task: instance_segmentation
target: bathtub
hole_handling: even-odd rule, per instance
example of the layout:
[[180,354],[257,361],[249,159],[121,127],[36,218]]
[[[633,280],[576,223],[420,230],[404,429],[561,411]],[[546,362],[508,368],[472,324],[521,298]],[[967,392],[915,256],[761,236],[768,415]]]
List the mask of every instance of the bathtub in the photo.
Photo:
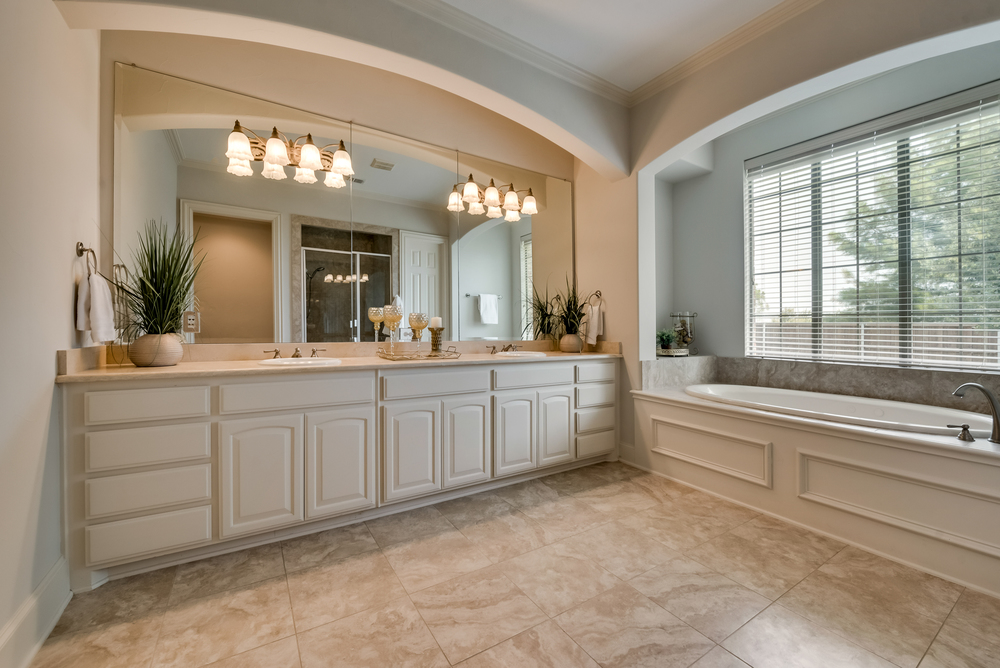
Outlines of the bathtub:
[[717,384],[700,384],[686,387],[685,392],[692,396],[729,404],[796,416],[877,428],[937,435],[956,435],[958,430],[946,428],[950,424],[969,424],[975,438],[986,438],[991,434],[992,417],[978,413],[902,402],[831,394],[763,387]]

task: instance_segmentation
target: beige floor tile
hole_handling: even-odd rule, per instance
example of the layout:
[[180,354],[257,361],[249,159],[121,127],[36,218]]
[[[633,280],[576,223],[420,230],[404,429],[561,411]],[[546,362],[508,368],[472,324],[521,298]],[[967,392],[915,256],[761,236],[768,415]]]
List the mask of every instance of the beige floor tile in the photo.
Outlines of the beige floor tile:
[[640,475],[630,478],[631,482],[642,488],[646,493],[650,495],[659,503],[664,503],[680,497],[694,491],[693,488],[686,486],[650,472],[640,472]]
[[835,577],[821,569],[808,576],[780,598],[779,604],[837,634],[900,666],[912,668],[917,665],[942,625],[942,620],[935,620],[914,611],[907,601],[897,596],[885,597],[885,592],[892,589],[892,583],[882,585],[870,578],[853,580],[849,578]]
[[630,580],[629,584],[646,596],[715,642],[720,642],[769,605],[771,601],[719,574],[697,569],[697,563],[678,558]]
[[281,543],[285,572],[297,571],[329,561],[340,559],[379,549],[365,523],[359,523],[288,540]]
[[1000,599],[967,589],[962,594],[948,619],[948,625],[960,631],[986,639],[996,638],[1000,633]]
[[607,477],[603,476],[592,467],[588,466],[547,476],[541,479],[544,484],[564,495],[573,495],[611,484]]
[[717,646],[710,651],[703,657],[693,664],[690,668],[749,668],[749,666],[721,647]]
[[498,564],[500,569],[549,616],[555,616],[591,598],[620,584],[620,580],[575,550],[562,543],[556,543]]
[[500,497],[490,492],[486,492],[439,503],[435,507],[443,515],[459,530],[494,517],[510,514],[516,509]]
[[773,600],[777,598],[812,572],[840,550],[844,546],[837,542],[769,517],[761,516],[687,552],[688,556],[739,583]]
[[553,537],[540,525],[518,510],[511,513],[494,517],[462,529],[462,533],[471,541],[495,564],[536,549],[553,542]]
[[380,552],[369,552],[289,574],[287,578],[296,630],[300,632],[349,616],[373,607],[379,606],[401,597],[406,593],[384,555]]
[[522,508],[522,512],[530,518],[540,524],[549,534],[554,541],[574,535],[608,522],[613,519],[582,500],[570,497],[563,497],[558,500]]
[[516,508],[524,508],[558,500],[562,495],[554,489],[544,484],[544,478],[540,480],[531,480],[495,490],[493,490],[493,494],[503,499]]
[[604,667],[646,666],[660,668],[686,668],[714,647],[714,643],[657,605],[628,585],[622,584],[558,616],[555,620],[565,632]]
[[546,620],[545,614],[494,566],[449,581],[413,594],[411,598],[450,662],[454,664],[522,632]]
[[434,507],[430,506],[383,517],[366,522],[371,533],[381,548],[427,536],[454,530],[454,526]]
[[521,633],[459,664],[463,668],[598,668],[598,664],[554,622],[550,620]]
[[204,668],[301,668],[298,646],[295,635],[274,642],[222,660],[208,665]]
[[680,555],[675,551],[652,539],[617,522],[612,522],[595,528],[567,539],[562,542],[579,557],[590,559],[606,570],[625,581],[647,571],[656,566]]
[[382,550],[406,591],[412,593],[464,574],[487,567],[492,563],[480,549],[460,532],[453,529],[449,532],[441,533],[394,545]]
[[606,515],[613,517],[622,517],[635,514],[657,505],[657,501],[640,487],[630,481],[626,480],[612,483],[573,495],[579,499],[584,501]]
[[[878,598],[882,604],[891,609],[908,610],[941,622],[949,615],[963,591],[963,587],[873,554],[849,545],[821,566],[819,570],[839,582],[851,585]],[[998,620],[1000,623],[1000,602],[997,602]]]
[[949,620],[941,631],[919,665],[920,668],[995,668],[1000,665],[1000,634],[994,633],[995,643],[953,628]]
[[752,666],[763,668],[893,668],[893,664],[778,605],[772,605],[722,643],[722,647]]
[[85,631],[52,636],[45,642],[31,664],[29,668],[138,668],[150,665],[162,623],[162,612],[150,612],[131,621],[120,621],[89,628]]
[[50,637],[57,636],[105,624],[139,619],[153,611],[163,609],[167,604],[174,578],[175,568],[171,567],[109,582],[92,591],[73,595]]
[[446,668],[450,665],[411,601],[405,597],[378,608],[374,608],[302,633],[298,636],[303,668],[369,668],[373,667]]
[[750,510],[697,491],[693,489],[687,493],[670,499],[645,511],[620,520],[627,526],[635,529],[675,550],[688,550],[719,536],[730,530],[755,518],[758,514]]
[[200,666],[256,648],[295,634],[286,580],[282,577],[186,602],[168,609],[164,614],[163,624],[152,665],[156,668],[168,667],[185,668]]
[[186,601],[285,575],[280,543],[272,543],[176,566],[176,573],[168,605],[173,606]]
[[627,480],[646,473],[640,469],[618,462],[601,462],[585,467],[590,471],[612,482]]

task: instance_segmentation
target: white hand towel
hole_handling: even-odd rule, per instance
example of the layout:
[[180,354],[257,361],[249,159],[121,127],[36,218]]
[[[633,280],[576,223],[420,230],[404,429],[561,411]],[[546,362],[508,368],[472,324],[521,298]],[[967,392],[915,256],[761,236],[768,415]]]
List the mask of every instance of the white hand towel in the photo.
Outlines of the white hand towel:
[[89,312],[89,317],[92,340],[96,343],[110,341],[114,341],[116,337],[114,318],[114,308],[110,289],[105,279],[99,274],[95,272],[89,278],[90,305]]
[[499,311],[498,298],[497,294],[488,294],[484,293],[479,295],[479,308],[480,318],[483,324],[498,324],[498,315]]
[[76,326],[77,330],[83,332],[91,329],[90,310],[91,302],[89,277],[84,277],[78,284],[78,288],[76,314]]
[[603,309],[603,302],[596,305],[586,305],[584,311],[584,316],[581,322],[581,325],[586,337],[586,343],[592,345],[596,344],[597,337],[604,334]]

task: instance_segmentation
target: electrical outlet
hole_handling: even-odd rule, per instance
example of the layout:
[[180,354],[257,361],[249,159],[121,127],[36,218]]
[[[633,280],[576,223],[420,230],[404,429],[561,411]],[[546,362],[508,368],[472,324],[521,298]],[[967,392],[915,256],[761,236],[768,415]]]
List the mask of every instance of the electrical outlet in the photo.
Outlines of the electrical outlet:
[[195,311],[188,311],[183,313],[183,318],[182,320],[184,333],[200,333],[200,313]]

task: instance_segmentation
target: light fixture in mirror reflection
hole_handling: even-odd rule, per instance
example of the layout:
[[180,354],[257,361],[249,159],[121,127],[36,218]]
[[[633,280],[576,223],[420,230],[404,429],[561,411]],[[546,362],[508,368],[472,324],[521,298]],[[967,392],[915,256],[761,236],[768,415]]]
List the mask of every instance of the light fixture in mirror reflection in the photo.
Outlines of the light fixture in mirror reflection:
[[[251,161],[263,162],[262,176],[276,181],[287,178],[284,166],[295,166],[294,181],[305,184],[317,183],[316,172],[325,172],[324,186],[335,188],[346,187],[345,176],[354,176],[351,156],[347,151],[343,140],[323,147],[316,147],[311,132],[292,140],[273,127],[271,135],[266,141],[254,132],[241,126],[237,119],[234,128],[228,138],[228,149],[225,155],[230,161],[226,172],[238,176],[253,176]],[[338,147],[333,153],[327,149],[334,146]]]
[[[520,214],[533,215],[538,214],[537,203],[531,188],[520,191],[516,190],[513,183],[506,186],[502,204],[500,191],[491,177],[488,187],[483,188],[475,181],[472,173],[464,184],[456,184],[449,196],[447,210],[458,213],[465,211],[464,203],[468,203],[468,213],[472,215],[481,215],[486,214],[488,218],[498,218],[502,216],[508,222],[519,222]],[[526,192],[523,202],[518,198],[518,192]],[[458,190],[462,185],[462,192]]]

